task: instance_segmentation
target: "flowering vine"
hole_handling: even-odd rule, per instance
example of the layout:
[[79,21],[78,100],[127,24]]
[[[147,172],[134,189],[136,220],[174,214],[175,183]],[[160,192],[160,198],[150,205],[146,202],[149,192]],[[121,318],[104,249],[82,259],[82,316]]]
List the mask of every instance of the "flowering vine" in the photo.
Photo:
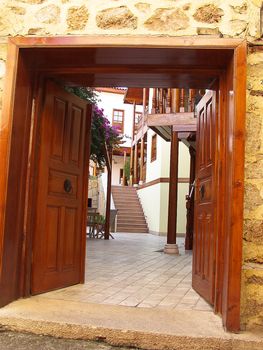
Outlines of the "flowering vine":
[[97,107],[98,97],[95,91],[90,88],[80,87],[64,87],[68,92],[72,93],[85,100],[92,104],[91,136],[90,159],[94,161],[99,167],[104,167],[106,163],[105,154],[105,146],[109,149],[114,149],[119,148],[121,141],[122,137],[119,133],[116,127],[110,125],[110,122],[104,114],[104,110]]

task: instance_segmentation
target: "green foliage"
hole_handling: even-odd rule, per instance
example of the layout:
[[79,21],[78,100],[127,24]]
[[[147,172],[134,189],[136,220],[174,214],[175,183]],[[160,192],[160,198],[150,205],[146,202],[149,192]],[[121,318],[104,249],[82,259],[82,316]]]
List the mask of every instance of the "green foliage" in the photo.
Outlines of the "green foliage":
[[93,89],[84,87],[72,87],[66,86],[65,89],[67,91],[74,94],[82,99],[87,101],[92,104],[96,104],[99,100],[97,93]]
[[128,160],[126,160],[124,167],[124,174],[127,181],[131,180],[130,179],[130,161]]

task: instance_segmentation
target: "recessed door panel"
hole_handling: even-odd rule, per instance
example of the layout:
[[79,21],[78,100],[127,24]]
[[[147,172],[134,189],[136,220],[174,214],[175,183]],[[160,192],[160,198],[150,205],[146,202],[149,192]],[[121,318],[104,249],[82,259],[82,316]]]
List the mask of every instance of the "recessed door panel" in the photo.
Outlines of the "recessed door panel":
[[85,169],[84,159],[86,140],[86,118],[92,116],[87,116],[87,103],[73,95],[66,92],[52,82],[48,82],[46,86],[46,93],[43,111],[41,118],[38,182],[35,234],[33,248],[32,281],[31,292],[35,294],[44,292],[78,283],[80,282],[82,265],[81,256],[82,246],[83,215],[86,215],[85,200],[81,189],[87,180],[84,179]]
[[198,127],[197,130],[197,148],[196,171],[195,211],[194,237],[193,244],[193,288],[212,305],[214,302],[214,288],[215,274],[214,276],[215,242],[216,194],[216,141],[216,125],[217,121],[216,104],[216,92],[212,91],[208,91],[201,100],[197,106]]

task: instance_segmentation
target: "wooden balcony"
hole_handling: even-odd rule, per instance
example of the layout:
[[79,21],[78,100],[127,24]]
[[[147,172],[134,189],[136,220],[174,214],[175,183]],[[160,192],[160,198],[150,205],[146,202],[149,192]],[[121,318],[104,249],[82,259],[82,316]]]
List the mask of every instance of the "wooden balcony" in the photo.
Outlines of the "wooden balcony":
[[152,105],[151,112],[147,114],[147,126],[155,131],[159,135],[167,141],[171,141],[171,133],[174,131],[186,133],[195,132],[197,127],[197,120],[194,114],[194,107],[201,96],[198,90],[190,89],[189,90],[183,89],[167,89],[155,88],[153,91]]

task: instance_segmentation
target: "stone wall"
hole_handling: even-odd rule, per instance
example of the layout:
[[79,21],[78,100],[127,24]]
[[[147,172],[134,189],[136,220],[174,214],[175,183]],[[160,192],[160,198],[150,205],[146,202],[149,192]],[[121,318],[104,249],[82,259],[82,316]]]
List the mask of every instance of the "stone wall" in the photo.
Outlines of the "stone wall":
[[[23,35],[27,36],[82,35],[96,34],[101,35],[141,35],[164,35],[175,36],[218,35],[224,37],[231,37],[246,38],[251,45],[260,37],[260,9],[263,0],[198,0],[194,1],[184,0],[164,0],[160,1],[152,0],[137,1],[127,0],[102,0],[98,1],[82,0],[2,0],[0,4],[0,110],[3,87],[3,78],[5,74],[5,68],[7,41],[7,36]],[[244,239],[242,299],[242,322],[251,326],[263,323],[263,51],[255,51],[251,48],[248,54],[247,128],[246,157],[246,183],[244,229]],[[263,42],[256,43],[263,46]]]
[[88,198],[91,198],[92,200],[92,208],[98,208],[98,198],[99,194],[98,181],[97,177],[93,176],[90,176],[89,180],[88,193]]

